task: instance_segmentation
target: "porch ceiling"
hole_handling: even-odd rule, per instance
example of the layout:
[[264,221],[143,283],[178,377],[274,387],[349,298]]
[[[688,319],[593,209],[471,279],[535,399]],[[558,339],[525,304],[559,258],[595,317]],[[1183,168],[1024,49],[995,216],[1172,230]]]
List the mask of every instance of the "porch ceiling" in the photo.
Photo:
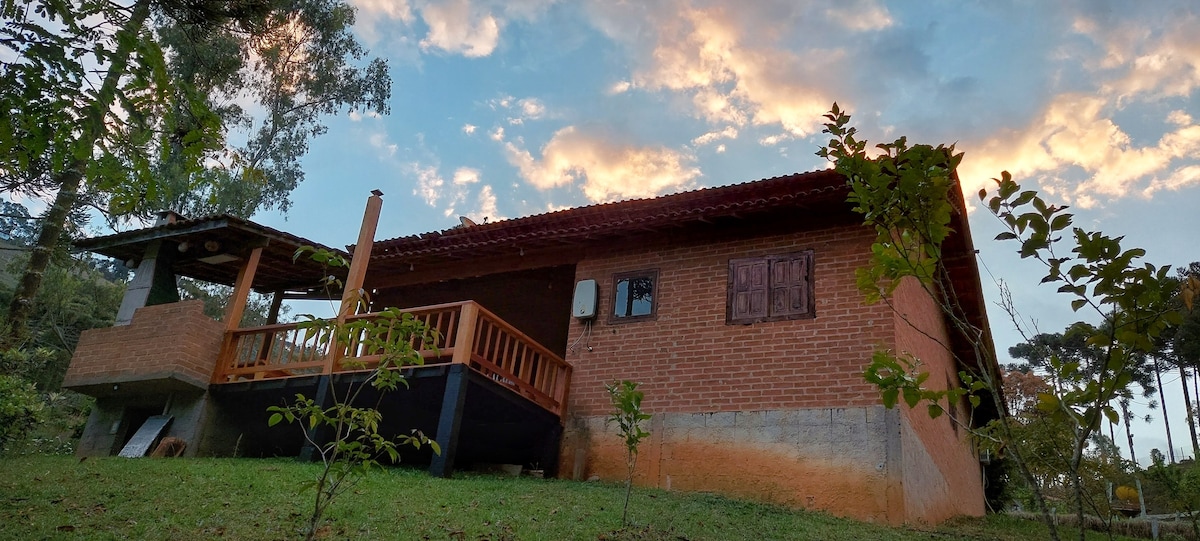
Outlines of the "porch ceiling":
[[173,269],[176,275],[231,286],[235,283],[239,269],[254,247],[264,248],[251,288],[264,293],[279,291],[314,293],[322,276],[333,274],[344,280],[347,269],[326,269],[305,257],[292,261],[296,250],[303,245],[322,248],[349,258],[345,251],[328,247],[312,241],[232,216],[224,215],[182,220],[149,228],[80,240],[74,243],[76,248],[122,260],[139,262],[152,242],[163,241],[167,248],[174,250]]

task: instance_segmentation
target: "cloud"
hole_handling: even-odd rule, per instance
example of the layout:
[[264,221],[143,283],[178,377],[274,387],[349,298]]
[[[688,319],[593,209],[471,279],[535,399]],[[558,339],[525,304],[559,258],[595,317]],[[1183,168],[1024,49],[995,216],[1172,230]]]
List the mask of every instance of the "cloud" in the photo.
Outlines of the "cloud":
[[467,123],[461,128],[462,132],[468,135],[472,135],[477,130],[477,126]]
[[693,166],[694,157],[665,147],[639,147],[614,141],[596,134],[582,132],[574,127],[568,127],[558,131],[541,150],[541,158],[537,159],[528,151],[512,142],[505,143],[505,149],[510,163],[517,167],[523,179],[537,189],[545,190],[581,182],[581,190],[590,201],[607,201],[628,198],[649,197],[694,186],[695,178],[700,177],[700,170]]
[[398,146],[390,141],[386,133],[379,132],[371,134],[368,138],[368,141],[371,146],[384,152],[380,157],[390,157],[396,154]]
[[1105,75],[1107,80],[1102,87],[1103,94],[1111,94],[1121,102],[1141,95],[1152,99],[1167,97],[1188,97],[1200,84],[1200,40],[1196,40],[1196,28],[1200,26],[1200,15],[1193,9],[1185,9],[1165,3],[1154,9],[1122,10],[1091,10],[1085,3],[1075,15],[1073,29],[1080,34],[1089,38],[1102,49],[1103,55],[1090,66],[1094,73]]
[[[481,183],[482,175],[480,170],[466,166],[456,168],[448,183],[442,175],[439,164],[425,164],[418,162],[411,162],[403,165],[403,170],[415,179],[413,193],[431,207],[440,208],[444,216],[449,217],[459,214],[458,208],[469,199],[472,187]],[[479,191],[477,211],[469,215],[480,217],[487,216],[497,220],[496,199],[490,186],[484,185]]]
[[518,103],[521,113],[524,118],[535,119],[541,118],[545,113],[545,107],[537,98],[526,98],[519,101]]
[[[369,20],[380,17],[401,21],[410,24],[413,20],[413,12],[407,0],[352,0],[352,4],[358,9],[358,22],[364,19]],[[365,14],[368,17],[360,17]]]
[[484,221],[495,221],[505,219],[499,212],[497,206],[497,199],[490,185],[483,185],[479,193],[477,199],[477,204],[471,215],[479,217],[480,215]]
[[473,4],[468,0],[452,0],[447,2],[424,5],[421,9],[421,15],[428,28],[427,36],[419,42],[423,50],[435,49],[472,58],[489,56],[497,47],[502,22],[490,13]]
[[414,162],[407,165],[410,174],[416,176],[416,186],[413,191],[413,194],[421,198],[431,207],[436,207],[438,201],[442,196],[442,189],[445,183],[439,174],[437,165],[424,165]]
[[979,135],[968,135],[959,147],[967,153],[959,172],[967,191],[991,185],[989,179],[1008,169],[1019,180],[1036,181],[1042,190],[1081,208],[1095,207],[1129,196],[1151,197],[1160,192],[1200,185],[1200,128],[1187,109],[1200,85],[1200,43],[1194,37],[1200,18],[1193,9],[1180,9],[1187,4],[1172,2],[1155,3],[1134,9],[1116,9],[1085,2],[1062,4],[1061,18],[1069,24],[1052,62],[1041,71],[1059,70],[1064,80],[1050,79],[1049,92],[1029,102],[1038,106],[1025,122]]
[[489,137],[493,140],[499,142],[504,140],[505,135],[505,131],[503,127],[496,126],[489,134]]
[[1152,197],[1157,191],[1165,190],[1176,191],[1186,187],[1200,185],[1200,165],[1189,165],[1178,169],[1169,173],[1165,178],[1160,179],[1156,178],[1146,188],[1142,193],[1145,197]]
[[1163,121],[1170,128],[1156,141],[1140,145],[1112,119],[1114,104],[1102,97],[1080,94],[1063,94],[1054,98],[1030,124],[1019,129],[998,132],[979,144],[963,144],[967,153],[960,170],[965,189],[969,192],[987,184],[986,179],[998,176],[1001,170],[1008,170],[1018,179],[1034,177],[1050,191],[1072,199],[1080,206],[1092,206],[1106,199],[1123,197],[1131,193],[1151,194],[1160,189],[1174,189],[1198,182],[1191,166],[1172,171],[1180,162],[1200,154],[1200,126],[1193,123],[1191,117],[1178,111],[1171,112]]
[[512,113],[505,119],[509,125],[523,125],[526,120],[538,120],[547,117],[547,109],[544,103],[539,99],[530,97],[518,99],[508,94],[489,100],[487,105],[493,110]]
[[631,82],[626,80],[621,80],[611,85],[606,92],[607,94],[612,95],[622,94],[629,91],[632,86]]
[[774,146],[783,141],[790,139],[789,134],[774,134],[767,136],[761,137],[758,141],[760,145],[765,146]]
[[510,20],[536,20],[555,0],[480,1],[476,0],[448,0],[437,2],[429,2],[419,7],[421,18],[428,28],[427,35],[419,42],[423,51],[433,50],[475,58],[490,56],[498,48],[501,32]]
[[380,39],[382,34],[376,25],[389,21],[399,21],[405,25],[409,25],[415,21],[412,9],[407,0],[351,0],[352,5],[357,9],[355,29],[363,38],[369,44],[377,43]]
[[859,0],[855,1],[839,1],[835,7],[827,8],[824,12],[827,18],[846,29],[854,31],[865,31],[878,30],[892,26],[893,20],[886,7],[872,0]]
[[704,145],[723,139],[737,139],[739,132],[734,126],[728,126],[719,131],[711,131],[697,137],[692,140],[692,144],[699,146]]
[[690,97],[693,115],[714,124],[777,126],[793,136],[804,137],[819,129],[822,115],[837,96],[838,79],[845,70],[846,54],[843,49],[820,46],[804,48],[791,47],[784,39],[802,32],[801,21],[807,26],[852,23],[855,29],[872,30],[892,24],[886,10],[873,2],[860,2],[871,9],[857,16],[845,15],[840,9],[821,12],[790,12],[788,3],[759,3],[731,8],[722,5],[698,7],[684,0],[672,0],[639,9],[593,2],[594,23],[610,37],[628,45],[636,62],[630,85],[635,88],[684,94]]
[[459,186],[478,183],[480,179],[480,172],[479,170],[467,167],[460,167],[455,172],[453,179],[453,183]]

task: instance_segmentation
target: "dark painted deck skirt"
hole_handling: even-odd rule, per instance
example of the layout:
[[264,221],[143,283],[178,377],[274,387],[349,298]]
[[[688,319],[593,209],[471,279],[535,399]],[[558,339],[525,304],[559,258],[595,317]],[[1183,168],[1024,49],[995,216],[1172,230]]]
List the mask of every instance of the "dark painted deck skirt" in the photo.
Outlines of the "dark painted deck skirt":
[[[548,476],[555,474],[561,425],[558,416],[513,392],[508,387],[460,364],[405,368],[408,389],[403,384],[395,391],[381,396],[372,389],[365,389],[359,396],[359,406],[377,405],[383,416],[382,434],[393,437],[419,430],[437,441],[442,451],[439,457],[427,448],[418,451],[408,447],[402,451],[402,464],[428,464],[431,474],[448,478],[456,470],[478,464],[516,464],[540,467]],[[210,390],[215,399],[222,422],[238,432],[238,454],[245,456],[296,456],[312,460],[320,457],[308,447],[298,425],[267,426],[267,407],[292,403],[297,393],[331,404],[346,395],[351,385],[357,386],[365,380],[367,372],[233,382],[211,385]],[[329,434],[317,434],[321,438],[328,438]]]

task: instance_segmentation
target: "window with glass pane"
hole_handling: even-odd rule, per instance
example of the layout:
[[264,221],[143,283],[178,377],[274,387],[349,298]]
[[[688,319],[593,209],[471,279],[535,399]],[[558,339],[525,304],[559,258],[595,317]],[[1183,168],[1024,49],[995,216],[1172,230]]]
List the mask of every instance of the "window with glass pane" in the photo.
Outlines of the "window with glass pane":
[[613,309],[610,321],[616,322],[633,321],[645,319],[652,319],[655,315],[656,307],[655,290],[657,279],[657,270],[643,270],[616,274],[613,278]]

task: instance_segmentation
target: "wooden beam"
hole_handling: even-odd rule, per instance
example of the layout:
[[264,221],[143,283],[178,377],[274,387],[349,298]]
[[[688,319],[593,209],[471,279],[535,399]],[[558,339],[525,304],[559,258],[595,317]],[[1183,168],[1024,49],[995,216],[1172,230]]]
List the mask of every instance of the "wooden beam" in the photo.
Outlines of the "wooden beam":
[[341,306],[338,315],[339,323],[344,322],[346,317],[353,314],[361,297],[360,292],[367,269],[373,244],[373,240],[378,224],[382,202],[380,195],[373,193],[368,199],[350,267],[345,282]]
[[225,328],[227,332],[238,328],[245,308],[248,297],[261,256],[263,247],[256,247],[250,253],[245,262],[239,270],[233,293],[226,308],[224,316]]
[[387,259],[376,262],[376,268],[386,267],[373,273],[370,282],[371,288],[383,289],[408,285],[436,282],[446,280],[468,278],[497,273],[532,269],[578,263],[584,256],[585,252],[583,248],[561,248],[536,253],[527,251],[525,257],[517,254],[473,260],[469,266],[459,261],[450,262],[445,260],[434,264],[414,262],[414,270],[408,270],[409,262],[399,259]]

